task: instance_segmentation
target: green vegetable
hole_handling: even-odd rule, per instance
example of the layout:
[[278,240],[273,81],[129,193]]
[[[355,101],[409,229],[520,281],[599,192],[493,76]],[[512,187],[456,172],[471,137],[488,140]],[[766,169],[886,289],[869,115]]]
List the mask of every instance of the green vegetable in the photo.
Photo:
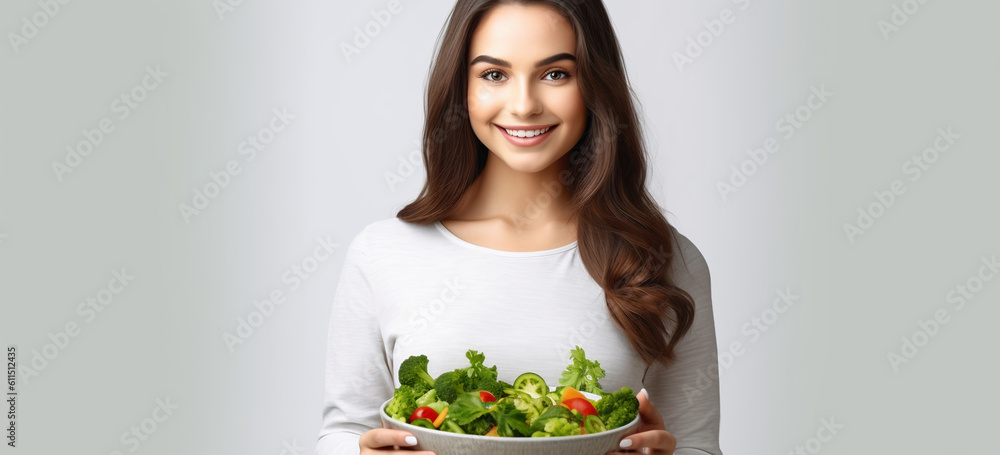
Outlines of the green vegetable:
[[573,415],[570,410],[562,406],[553,406],[546,408],[538,418],[532,421],[531,426],[531,430],[536,432],[543,431],[547,422],[550,420],[560,418],[567,420],[573,419]]
[[446,417],[441,426],[439,430],[443,431],[460,434],[467,434],[454,420],[449,417]]
[[599,415],[609,430],[621,427],[629,423],[637,417],[639,404],[634,392],[630,387],[623,387],[616,392],[603,396],[601,400],[596,401],[595,407]]
[[466,425],[479,418],[492,412],[487,405],[481,401],[478,393],[462,393],[449,407],[449,411],[448,418],[452,418],[460,425]]
[[583,422],[583,426],[587,434],[591,434],[606,431],[606,427],[600,418],[596,415],[589,415],[585,417]]
[[430,429],[436,429],[434,426],[432,421],[426,418],[421,418],[411,422],[411,424],[417,426]]
[[418,406],[416,403],[416,395],[413,389],[407,385],[403,385],[396,389],[394,393],[393,398],[386,407],[385,412],[392,418],[403,422],[407,422],[409,417]]
[[490,413],[474,420],[468,424],[461,426],[467,434],[484,435],[491,430],[494,424]]
[[549,401],[549,406],[556,405],[560,403],[561,394],[556,392],[550,392],[546,394],[545,393],[544,398]]
[[439,400],[435,389],[428,390],[428,392],[416,399],[416,403],[417,407],[426,406],[431,408],[440,413],[450,405],[447,401]]
[[411,356],[402,362],[399,369],[399,378],[400,384],[412,387],[418,394],[422,394],[434,386],[434,379],[428,374],[427,369],[428,359],[425,354],[418,356]]
[[533,398],[537,398],[549,392],[549,388],[542,377],[535,373],[527,372],[517,377],[513,385],[513,389],[527,393]]
[[485,355],[470,349],[466,354],[471,366],[444,373],[434,380],[433,387],[437,392],[440,399],[451,402],[455,400],[461,393],[485,390],[498,397],[502,394],[501,384],[497,380],[497,371],[496,366],[488,368],[484,366]]
[[547,399],[542,396],[534,398],[527,393],[519,391],[513,391],[515,392],[504,399],[509,401],[519,410],[525,413],[528,421],[533,421],[539,417],[547,406],[548,408]]
[[554,436],[564,436],[581,435],[581,429],[579,423],[573,422],[563,418],[558,418],[554,419],[551,419],[545,424],[544,431],[553,435]]
[[559,381],[560,385],[572,387],[580,391],[585,391],[604,396],[604,392],[598,380],[605,377],[605,372],[600,366],[599,362],[586,359],[584,350],[577,345],[571,352],[571,358],[572,362],[563,373]]
[[[428,374],[426,356],[411,356],[402,363],[399,370],[400,387],[396,389],[384,412],[391,418],[405,423],[419,407],[426,407],[423,417],[431,416],[431,409],[444,416],[437,430],[459,434],[482,435],[488,433],[506,437],[549,437],[579,435],[583,432],[596,433],[624,426],[634,420],[638,413],[638,401],[632,389],[625,387],[614,393],[605,393],[599,382],[606,374],[598,362],[588,360],[583,350],[578,346],[571,353],[571,362],[559,379],[560,386],[550,392],[544,379],[536,373],[524,373],[516,378],[513,385],[499,380],[496,366],[485,367],[485,355],[473,350],[466,351],[470,366],[446,372],[435,379]],[[582,397],[569,400],[572,410],[559,404],[567,387],[600,395],[592,410]],[[411,423],[430,429],[434,428],[431,419],[423,418]],[[490,392],[498,401],[483,403],[480,391]],[[581,416],[581,410],[591,415],[596,409],[597,415]]]
[[439,376],[434,383],[434,390],[437,391],[439,397],[444,400],[449,402],[453,401],[461,394],[465,393],[468,386],[468,379],[464,373],[464,369],[457,369],[457,370],[446,372]]
[[524,412],[515,407],[511,401],[504,400],[497,403],[494,418],[496,423],[498,435],[504,437],[529,436],[533,433],[527,423],[527,417]]

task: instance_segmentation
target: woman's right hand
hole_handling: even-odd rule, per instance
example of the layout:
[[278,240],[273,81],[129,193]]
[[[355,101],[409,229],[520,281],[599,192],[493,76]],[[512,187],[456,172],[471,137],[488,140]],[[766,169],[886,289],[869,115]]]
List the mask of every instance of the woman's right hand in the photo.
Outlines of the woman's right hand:
[[417,443],[416,438],[410,433],[405,431],[382,428],[378,428],[367,431],[360,437],[359,441],[360,451],[361,455],[381,455],[397,453],[409,455],[438,455],[434,452],[428,451],[414,451],[409,448]]

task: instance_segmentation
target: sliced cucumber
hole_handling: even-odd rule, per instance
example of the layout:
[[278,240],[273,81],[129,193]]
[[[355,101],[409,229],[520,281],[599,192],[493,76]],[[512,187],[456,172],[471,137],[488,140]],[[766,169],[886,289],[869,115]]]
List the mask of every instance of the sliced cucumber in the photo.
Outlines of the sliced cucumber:
[[583,422],[583,426],[587,434],[597,433],[606,431],[606,427],[602,420],[598,416],[594,415],[589,415],[584,418]]
[[417,426],[430,429],[436,429],[433,424],[434,423],[430,420],[425,418],[421,418],[411,422],[411,424]]
[[522,391],[528,394],[533,398],[538,398],[548,393],[549,392],[549,388],[542,377],[537,374],[528,372],[529,373],[524,373],[517,377],[513,385],[514,389]]

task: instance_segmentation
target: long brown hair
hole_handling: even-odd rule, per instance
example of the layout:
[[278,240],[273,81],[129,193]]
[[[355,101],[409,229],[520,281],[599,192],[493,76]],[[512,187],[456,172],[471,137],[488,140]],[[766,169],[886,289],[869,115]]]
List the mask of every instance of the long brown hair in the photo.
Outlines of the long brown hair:
[[459,0],[451,13],[431,66],[428,84],[422,149],[427,179],[418,197],[396,214],[400,220],[424,225],[446,219],[485,166],[488,150],[476,136],[468,120],[467,89],[467,55],[471,37],[483,14],[498,4],[545,4],[558,8],[573,26],[577,39],[577,80],[589,113],[585,133],[570,152],[570,177],[562,182],[571,190],[571,209],[578,223],[578,250],[589,273],[605,292],[608,311],[640,356],[648,363],[659,361],[666,365],[674,359],[674,347],[692,325],[695,304],[689,294],[672,283],[668,270],[674,254],[671,227],[645,187],[646,161],[643,140],[617,39],[602,0]]

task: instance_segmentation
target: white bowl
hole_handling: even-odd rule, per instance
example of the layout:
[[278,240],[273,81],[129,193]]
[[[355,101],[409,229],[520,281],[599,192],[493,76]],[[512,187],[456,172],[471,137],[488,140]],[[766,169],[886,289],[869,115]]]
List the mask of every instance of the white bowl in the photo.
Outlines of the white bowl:
[[[384,428],[407,431],[414,435],[419,443],[413,449],[433,451],[440,455],[465,455],[481,453],[495,455],[602,455],[619,449],[620,440],[627,436],[635,433],[639,425],[639,416],[624,426],[603,432],[583,435],[534,438],[530,437],[491,437],[476,435],[460,434],[420,427],[390,418],[384,411],[390,400],[383,403],[379,412]],[[592,400],[601,399],[596,395],[584,391],[583,394]]]

